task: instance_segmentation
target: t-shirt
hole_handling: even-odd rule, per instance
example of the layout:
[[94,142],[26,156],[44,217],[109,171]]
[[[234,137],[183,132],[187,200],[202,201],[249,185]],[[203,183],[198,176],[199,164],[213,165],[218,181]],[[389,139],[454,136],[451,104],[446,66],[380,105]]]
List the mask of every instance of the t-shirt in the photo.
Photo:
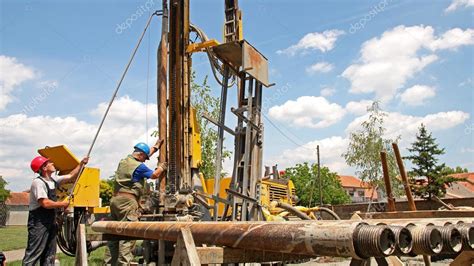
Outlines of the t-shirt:
[[149,168],[144,164],[142,163],[137,167],[133,173],[132,177],[132,181],[135,182],[139,182],[143,180],[144,178],[149,179],[153,173],[154,171]]
[[[30,189],[30,193],[29,210],[34,210],[40,207],[38,200],[44,198],[48,198],[48,189],[43,181],[38,178],[34,178]],[[47,180],[46,178],[42,177],[42,178],[48,185],[50,189],[56,188],[55,182],[51,180]],[[56,177],[50,177],[53,179],[59,184],[61,182],[67,177],[65,176],[58,176]]]

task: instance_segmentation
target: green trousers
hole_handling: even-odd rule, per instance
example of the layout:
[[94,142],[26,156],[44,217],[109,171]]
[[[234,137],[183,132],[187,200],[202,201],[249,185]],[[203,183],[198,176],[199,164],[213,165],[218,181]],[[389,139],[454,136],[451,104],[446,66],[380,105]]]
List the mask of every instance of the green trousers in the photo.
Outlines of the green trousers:
[[[133,258],[132,251],[135,246],[135,241],[108,241],[108,248],[105,253],[105,261],[106,265],[110,265],[114,266],[119,265],[130,265]],[[138,204],[136,200],[122,196],[116,196],[111,199],[110,206],[110,214],[111,220],[118,221],[134,221],[138,220]]]

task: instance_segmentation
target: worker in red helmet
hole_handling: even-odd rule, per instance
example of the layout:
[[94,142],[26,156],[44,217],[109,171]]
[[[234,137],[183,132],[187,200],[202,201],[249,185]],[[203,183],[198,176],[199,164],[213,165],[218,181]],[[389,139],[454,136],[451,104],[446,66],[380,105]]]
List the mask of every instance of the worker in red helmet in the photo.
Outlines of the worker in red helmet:
[[69,201],[61,202],[57,201],[55,189],[62,184],[74,182],[77,178],[81,167],[88,163],[88,157],[83,158],[81,161],[69,174],[61,176],[52,176],[57,171],[53,162],[46,158],[41,156],[37,156],[32,160],[30,165],[33,172],[39,175],[33,180],[30,191],[30,197],[28,223],[28,240],[22,265],[35,265],[38,263],[41,265],[54,265],[56,252],[56,238],[57,228],[55,223],[56,209],[65,208],[69,205]]
[[[114,176],[114,195],[110,202],[110,219],[116,221],[134,221],[138,220],[139,199],[143,191],[143,184],[146,179],[162,179],[167,168],[167,163],[159,163],[157,168],[153,170],[147,167],[144,162],[150,158],[154,153],[158,151],[162,141],[158,140],[151,148],[145,143],[141,142],[136,144],[132,153],[120,161]],[[105,256],[105,263],[108,265],[130,265],[133,258],[132,251],[135,245],[135,241],[109,241]]]

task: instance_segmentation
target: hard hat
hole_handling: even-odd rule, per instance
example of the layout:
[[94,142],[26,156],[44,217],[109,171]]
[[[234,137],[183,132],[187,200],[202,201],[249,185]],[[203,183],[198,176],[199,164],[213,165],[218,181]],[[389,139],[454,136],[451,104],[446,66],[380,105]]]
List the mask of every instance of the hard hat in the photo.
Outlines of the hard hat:
[[42,156],[36,156],[31,162],[30,166],[33,172],[37,173],[45,163],[49,161],[50,160]]
[[150,149],[148,145],[146,143],[140,142],[141,143],[137,143],[134,147],[134,148],[139,150],[146,154],[147,158],[150,152]]

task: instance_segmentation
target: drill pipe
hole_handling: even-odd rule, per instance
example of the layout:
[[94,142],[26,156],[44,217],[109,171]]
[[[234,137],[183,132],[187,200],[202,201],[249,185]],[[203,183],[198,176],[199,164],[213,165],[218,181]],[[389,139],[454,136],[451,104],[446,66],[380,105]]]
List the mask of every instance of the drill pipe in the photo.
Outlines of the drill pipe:
[[454,226],[460,231],[460,232],[462,236],[463,248],[463,250],[473,250],[474,248],[474,226],[473,224],[463,223],[459,223]]
[[415,256],[418,255],[432,255],[440,253],[443,247],[443,243],[441,234],[439,230],[433,226],[409,226],[407,227],[412,235],[413,239],[413,248],[409,255]]
[[[385,226],[368,225],[360,222],[346,223],[317,223],[310,221],[273,222],[129,222],[101,221],[92,224],[92,229],[97,232],[148,239],[156,239],[172,241],[176,241],[181,233],[181,228],[189,228],[196,244],[206,244],[253,250],[273,251],[277,252],[315,256],[329,256],[361,258],[390,256],[393,252],[395,245],[395,237],[392,231]],[[363,247],[363,251],[356,251],[356,247]]]
[[435,229],[436,228],[440,231],[443,243],[443,247],[441,253],[450,253],[450,254],[459,252],[461,250],[462,246],[462,237],[460,232],[454,226],[447,224],[449,225],[441,226],[435,226]]
[[396,245],[394,253],[394,255],[401,256],[407,255],[412,250],[413,246],[413,240],[412,236],[410,232],[406,227],[400,226],[389,226],[389,228],[393,231],[395,235]]

